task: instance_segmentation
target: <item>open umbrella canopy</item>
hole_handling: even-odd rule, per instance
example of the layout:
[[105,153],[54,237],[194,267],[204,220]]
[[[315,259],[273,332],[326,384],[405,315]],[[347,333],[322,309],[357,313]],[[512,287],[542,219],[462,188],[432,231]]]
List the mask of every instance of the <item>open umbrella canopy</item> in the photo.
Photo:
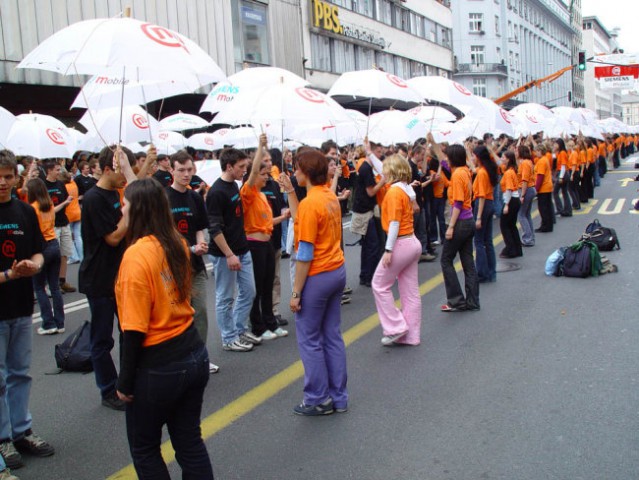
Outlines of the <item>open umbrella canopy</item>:
[[403,110],[416,106],[424,101],[420,94],[411,88],[405,80],[392,74],[377,69],[344,72],[335,82],[327,94],[343,105],[350,107],[369,108],[393,108]]
[[167,28],[131,18],[102,18],[78,22],[60,30],[42,42],[21,61],[17,68],[34,68],[56,72],[66,75],[85,74],[94,75],[99,74],[126,75],[126,70],[135,71],[139,75],[145,75],[151,71],[150,77],[140,76],[139,80],[166,78],[178,79],[197,77],[204,82],[222,81],[226,78],[223,72],[208,54],[191,40]]
[[177,132],[165,130],[162,130],[152,133],[153,144],[157,147],[158,151],[163,150],[174,150],[176,151],[183,148],[187,145],[187,139],[181,134]]
[[470,118],[481,121],[477,127],[474,136],[482,136],[486,133],[490,133],[496,135],[506,134],[512,137],[516,136],[513,121],[511,114],[496,104],[491,100],[481,97],[476,97],[477,106],[469,109],[465,118]]
[[426,123],[439,122],[452,122],[456,121],[457,117],[447,109],[437,106],[419,106],[407,111],[409,113],[413,115],[421,121]]
[[370,126],[368,136],[370,141],[384,145],[389,145],[397,143],[412,143],[421,137],[425,137],[427,131],[423,122],[419,121],[416,116],[409,113],[393,110],[388,110],[371,115],[370,120]]
[[364,137],[365,127],[360,128],[357,124],[350,124],[327,125],[316,124],[314,125],[304,125],[293,128],[290,134],[286,134],[286,138],[291,138],[310,146],[319,147],[326,141],[331,140],[335,142],[339,145],[344,145],[357,143],[361,143]]
[[200,133],[190,136],[187,140],[187,145],[197,150],[210,151],[218,150],[223,148],[225,146],[222,144],[217,144],[215,139],[212,133]]
[[8,133],[6,141],[6,147],[13,151],[16,155],[30,155],[40,159],[47,158],[70,158],[75,151],[74,142],[67,132],[66,126],[59,127],[44,115],[27,114],[18,116]]
[[208,127],[209,123],[202,118],[196,115],[188,114],[180,112],[179,113],[166,117],[159,122],[160,126],[163,130],[178,132],[186,130],[197,129]]
[[[160,129],[158,121],[139,106],[125,106],[121,113],[119,108],[114,108],[106,109],[95,112],[87,111],[79,121],[83,125],[88,129],[88,134],[100,137],[108,144],[117,144],[121,140],[123,144],[139,141],[151,141],[152,137],[152,132],[159,132]],[[120,132],[120,117],[122,121],[122,127]],[[100,132],[98,135],[92,132]]]
[[477,97],[461,84],[440,76],[421,76],[410,79],[406,82],[411,88],[418,92],[422,100],[426,99],[430,101],[437,102],[453,106],[466,114],[469,109],[478,106]]
[[10,112],[4,108],[0,107],[0,146],[5,146],[6,138],[12,125],[16,122],[16,117]]
[[552,108],[552,110],[555,115],[572,122],[578,125],[587,125],[589,121],[586,118],[580,110],[575,108],[569,107],[561,106]]

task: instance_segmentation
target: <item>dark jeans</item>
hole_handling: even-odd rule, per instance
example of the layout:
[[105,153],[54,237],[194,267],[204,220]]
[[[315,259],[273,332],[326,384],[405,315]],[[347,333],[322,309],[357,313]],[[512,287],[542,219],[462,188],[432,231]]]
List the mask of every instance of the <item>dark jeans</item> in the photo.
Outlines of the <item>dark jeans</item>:
[[255,281],[256,293],[249,316],[251,322],[252,332],[255,335],[260,336],[267,330],[275,331],[279,326],[273,314],[273,288],[275,273],[275,253],[271,242],[249,241],[248,242],[253,264],[253,270]]
[[554,215],[552,206],[551,191],[546,193],[538,193],[537,197],[538,199],[538,207],[541,219],[540,231],[545,232],[553,232],[553,225]]
[[568,183],[568,190],[570,197],[572,201],[572,208],[578,210],[581,208],[580,197],[579,193],[580,187],[580,183],[581,179],[579,171],[575,171]]
[[[556,208],[559,213],[564,216],[571,216],[572,212],[571,199],[568,190],[569,176],[568,172],[564,177],[564,181],[560,182],[559,178],[557,178],[554,188],[553,192]],[[561,196],[563,199],[563,203],[560,198],[559,191],[561,191]]]
[[91,341],[91,356],[97,385],[100,390],[102,397],[106,398],[115,392],[115,386],[118,375],[111,354],[114,345],[113,332],[113,327],[114,319],[117,315],[117,305],[114,297],[97,297],[87,296],[88,301],[91,314],[91,329],[90,333]]
[[438,236],[438,229],[439,231],[439,241],[443,244],[445,240],[446,225],[445,216],[445,206],[446,198],[438,198],[436,197],[431,200],[431,207],[430,224],[429,228],[431,241],[437,240]]
[[414,222],[414,227],[415,235],[420,242],[422,249],[422,254],[425,253],[430,252],[432,249],[427,227],[429,218],[428,210],[422,206],[419,212],[414,214],[413,218]]
[[182,470],[182,478],[189,480],[209,480],[214,478],[211,463],[201,435],[200,421],[203,398],[203,394],[209,378],[209,357],[206,349],[203,345],[182,359],[157,368],[137,369],[133,402],[127,404],[126,415],[127,435],[134,466],[139,480],[170,480],[170,475],[161,454],[162,427],[166,424],[170,439],[175,452],[176,459]]
[[[479,285],[473,257],[473,238],[475,230],[474,219],[458,220],[455,225],[452,239],[444,242],[440,261],[445,284],[448,306],[460,309],[472,309],[479,308]],[[459,253],[465,279],[465,296],[462,290],[453,263],[457,253]]]
[[508,205],[508,214],[502,213],[500,220],[500,227],[505,246],[500,255],[511,258],[518,257],[523,255],[521,240],[517,226],[517,217],[521,204],[520,199],[512,197]]
[[[46,242],[42,253],[44,258],[44,262],[42,270],[33,277],[33,283],[36,296],[41,313],[42,329],[63,328],[65,320],[64,305],[60,288],[59,276],[61,261],[59,242],[54,239]],[[45,289],[47,283],[50,290],[53,310]]]
[[[481,229],[475,231],[474,239],[475,251],[475,259],[477,274],[479,282],[491,282],[496,280],[496,258],[493,240],[493,224],[494,204],[493,200],[486,199],[481,219]],[[476,218],[478,209],[479,200],[475,200],[474,213]]]
[[373,216],[369,221],[366,235],[362,237],[361,249],[360,282],[371,282],[376,268],[381,256],[383,245],[382,240],[380,220]]

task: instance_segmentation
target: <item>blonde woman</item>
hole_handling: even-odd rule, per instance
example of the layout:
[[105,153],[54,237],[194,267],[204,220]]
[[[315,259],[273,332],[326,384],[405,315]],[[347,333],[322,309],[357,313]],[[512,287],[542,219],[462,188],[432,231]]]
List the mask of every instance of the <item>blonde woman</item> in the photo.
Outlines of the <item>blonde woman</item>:
[[[397,343],[416,345],[420,344],[421,310],[421,299],[418,280],[418,263],[422,250],[421,244],[414,234],[413,215],[416,204],[415,193],[409,184],[412,179],[411,167],[405,157],[395,154],[385,160],[383,164],[383,174],[387,181],[391,185],[384,198],[381,210],[382,214],[382,226],[387,234],[385,251],[375,271],[372,282],[372,288],[383,332],[382,345],[387,346]],[[392,289],[397,280],[402,307],[401,311],[395,306]]]

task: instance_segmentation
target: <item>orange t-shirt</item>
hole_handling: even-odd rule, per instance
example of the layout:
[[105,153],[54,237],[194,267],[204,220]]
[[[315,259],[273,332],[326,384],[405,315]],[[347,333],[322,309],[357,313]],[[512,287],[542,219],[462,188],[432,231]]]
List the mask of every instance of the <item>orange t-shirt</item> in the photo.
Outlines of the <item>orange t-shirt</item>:
[[279,169],[276,165],[272,165],[270,174],[272,178],[277,179],[279,178],[280,174],[281,173]]
[[484,167],[479,167],[476,174],[475,178],[473,182],[473,199],[484,198],[489,200],[493,200],[493,192],[494,190],[490,182],[490,178],[487,171]]
[[[376,194],[376,198],[377,204],[381,207],[383,203],[385,195],[386,195],[390,187],[391,186],[387,184],[383,184],[379,189]],[[381,176],[378,175],[375,177],[378,184],[381,180]]]
[[598,147],[598,155],[601,156],[605,157],[607,152],[606,145],[606,143],[604,142],[599,142]]
[[587,160],[588,164],[593,164],[595,161],[597,154],[597,149],[594,145],[593,147],[587,149]]
[[297,251],[300,240],[314,245],[314,257],[311,263],[308,275],[312,276],[324,272],[333,271],[344,264],[344,254],[340,247],[342,231],[341,218],[341,208],[335,194],[325,186],[312,186],[306,197],[300,202],[294,224],[294,231],[295,247]]
[[519,187],[523,189],[523,182],[527,182],[527,187],[534,187],[535,183],[533,176],[533,172],[534,168],[532,161],[529,159],[522,159],[517,172],[519,181]]
[[587,152],[581,149],[579,151],[578,149],[579,159],[579,166],[585,165],[587,162]]
[[537,162],[534,169],[535,175],[535,183],[536,181],[536,175],[543,175],[544,177],[542,184],[538,193],[548,193],[552,192],[553,188],[551,166],[551,161],[549,158],[550,154],[541,157]]
[[381,213],[381,221],[383,230],[388,233],[390,222],[398,220],[400,224],[398,236],[402,236],[414,233],[413,216],[413,210],[411,201],[407,194],[400,188],[391,186],[384,198]]
[[568,157],[568,153],[565,151],[561,151],[557,153],[556,171],[560,171],[562,166],[566,166],[566,171],[569,167]]
[[35,201],[31,205],[34,209],[37,216],[40,229],[45,240],[46,241],[54,240],[56,237],[54,228],[55,224],[55,214],[53,206],[48,212],[42,212],[39,207],[39,202]]
[[69,196],[73,197],[73,199],[67,206],[65,212],[68,219],[70,223],[77,222],[81,220],[81,213],[78,196],[79,196],[77,184],[73,180],[65,185],[67,191]]
[[[433,194],[434,198],[443,198],[444,189],[448,187],[450,183],[447,177],[442,173],[439,178],[432,183],[433,190]],[[436,172],[432,170],[430,172],[431,176],[435,176]]]
[[120,326],[123,331],[137,331],[145,334],[143,346],[147,347],[160,344],[183,333],[192,324],[194,311],[188,298],[181,302],[179,301],[177,287],[170,271],[163,248],[157,239],[151,235],[139,239],[125,251],[120,267],[115,288]]
[[244,213],[244,229],[247,235],[258,232],[271,235],[273,230],[273,219],[272,210],[265,195],[255,187],[245,183],[241,188],[240,192]]
[[360,167],[365,160],[366,162],[366,157],[361,157],[357,162],[355,166],[356,171],[358,172]]
[[348,165],[348,161],[342,159],[341,161],[340,159],[342,171],[342,177],[345,178],[350,178],[350,169]]
[[579,156],[578,151],[574,150],[570,153],[569,158],[569,162],[567,168],[571,169],[577,169],[579,165]]
[[471,209],[472,195],[472,176],[468,167],[466,166],[454,168],[453,170],[448,191],[448,197],[451,207],[456,201],[463,202],[463,209],[466,210]]
[[504,173],[501,180],[500,184],[502,192],[506,192],[507,190],[516,191],[518,190],[518,186],[519,182],[517,174],[514,168],[508,168]]

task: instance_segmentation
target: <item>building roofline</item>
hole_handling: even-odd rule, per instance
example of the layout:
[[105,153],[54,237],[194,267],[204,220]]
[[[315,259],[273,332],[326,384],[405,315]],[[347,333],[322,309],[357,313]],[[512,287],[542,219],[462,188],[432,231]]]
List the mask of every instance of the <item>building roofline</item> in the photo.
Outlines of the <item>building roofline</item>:
[[601,30],[607,35],[609,39],[612,39],[613,37],[597,16],[588,16],[582,18],[582,28],[584,23],[588,21],[589,21],[597,23]]

